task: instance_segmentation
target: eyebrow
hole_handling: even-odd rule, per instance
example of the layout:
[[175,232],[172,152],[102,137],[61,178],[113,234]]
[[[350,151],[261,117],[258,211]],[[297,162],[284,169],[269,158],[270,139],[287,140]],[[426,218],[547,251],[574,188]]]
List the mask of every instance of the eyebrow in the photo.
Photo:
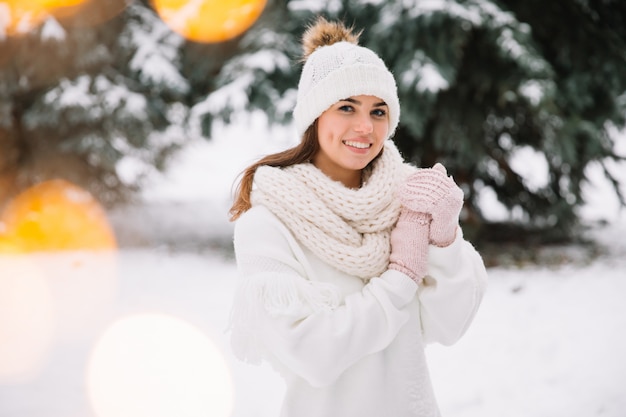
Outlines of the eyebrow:
[[[345,101],[349,102],[359,105],[363,104],[361,102],[355,99],[351,98],[346,98],[339,101]],[[374,107],[378,107],[387,106],[387,104],[383,101],[376,103],[372,106]]]

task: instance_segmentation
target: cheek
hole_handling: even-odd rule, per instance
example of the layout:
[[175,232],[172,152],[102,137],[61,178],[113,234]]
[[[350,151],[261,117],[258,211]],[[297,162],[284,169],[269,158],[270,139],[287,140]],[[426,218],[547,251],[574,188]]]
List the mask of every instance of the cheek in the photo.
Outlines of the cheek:
[[317,132],[318,142],[321,148],[325,148],[330,141],[331,134],[328,130],[323,127],[319,127]]
[[328,143],[332,135],[332,131],[331,127],[332,125],[332,121],[326,114],[322,114],[318,120],[317,133],[319,144]]
[[384,140],[381,140],[379,144],[378,143],[378,148],[375,154],[377,155],[375,156],[379,156],[382,151],[384,147]]
[[318,140],[321,146],[325,145],[330,146],[337,141],[337,138],[341,136],[337,126],[330,123],[325,124],[318,127]]
[[377,133],[377,136],[383,140],[387,138],[389,131],[389,123],[390,122],[387,121],[377,124],[375,128]]

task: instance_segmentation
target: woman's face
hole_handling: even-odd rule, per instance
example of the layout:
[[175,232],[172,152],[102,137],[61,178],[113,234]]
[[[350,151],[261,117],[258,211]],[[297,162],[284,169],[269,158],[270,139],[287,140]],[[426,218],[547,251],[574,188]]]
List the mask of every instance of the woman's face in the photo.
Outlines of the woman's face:
[[340,100],[328,109],[318,118],[317,131],[320,149],[313,158],[313,164],[332,179],[344,183],[347,187],[356,188],[360,187],[361,171],[380,153],[388,134],[389,127],[388,106],[379,98],[374,96],[360,95]]

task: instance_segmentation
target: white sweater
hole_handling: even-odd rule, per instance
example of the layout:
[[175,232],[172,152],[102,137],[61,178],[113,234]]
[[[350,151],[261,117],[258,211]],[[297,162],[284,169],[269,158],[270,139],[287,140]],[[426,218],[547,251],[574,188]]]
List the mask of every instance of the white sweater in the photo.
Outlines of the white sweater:
[[287,387],[281,417],[434,417],[439,415],[424,355],[424,344],[430,342],[453,344],[465,332],[476,312],[486,287],[487,277],[482,259],[472,246],[458,232],[456,241],[446,248],[429,247],[429,276],[420,289],[408,276],[391,269],[368,282],[339,271],[325,263],[297,241],[286,227],[264,206],[255,206],[240,217],[235,226],[234,243],[236,256],[242,281],[234,301],[232,336],[233,351],[240,359],[252,362],[262,359],[269,361],[285,378]]

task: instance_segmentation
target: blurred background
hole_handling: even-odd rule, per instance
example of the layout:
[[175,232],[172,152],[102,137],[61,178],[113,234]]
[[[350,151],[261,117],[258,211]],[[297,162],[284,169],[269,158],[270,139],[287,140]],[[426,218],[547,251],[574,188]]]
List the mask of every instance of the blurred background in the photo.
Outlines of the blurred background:
[[[305,1],[245,1],[13,0],[0,3],[0,206],[20,192],[47,179],[62,178],[89,192],[107,208],[136,197],[151,175],[170,166],[178,151],[193,141],[217,139],[216,126],[245,124],[259,112],[269,125],[289,126],[300,68],[299,40],[304,27],[318,14],[341,19],[363,30],[361,42],[381,55],[397,78],[402,106],[401,124],[395,139],[406,158],[423,167],[442,161],[466,192],[465,233],[477,242],[564,242],[576,236],[579,217],[577,210],[585,201],[583,189],[590,167],[596,167],[615,188],[617,198],[623,203],[616,172],[625,152],[618,148],[626,112],[626,5],[619,1],[567,0],[548,5],[541,1]],[[247,132],[259,142],[269,135],[255,127]]]
[[[464,190],[466,201],[461,220],[465,236],[477,246],[489,267],[493,285],[472,334],[449,356],[435,349],[431,355],[444,410],[453,416],[545,416],[623,415],[626,366],[617,353],[626,349],[626,339],[615,335],[626,323],[623,304],[626,249],[626,3],[618,0],[184,0],[0,0],[0,416],[276,416],[282,386],[271,370],[252,371],[232,361],[224,332],[236,279],[228,211],[237,174],[254,159],[297,143],[291,117],[300,69],[300,35],[318,14],[362,28],[361,44],[379,53],[396,77],[403,112],[395,140],[406,159],[425,167],[441,161]],[[457,378],[460,373],[484,375],[483,383]],[[486,364],[486,349],[502,361]],[[474,370],[463,358],[472,358],[483,367]],[[603,360],[581,368],[590,356]],[[535,406],[520,399],[520,388]],[[137,386],[153,387],[137,393]]]

